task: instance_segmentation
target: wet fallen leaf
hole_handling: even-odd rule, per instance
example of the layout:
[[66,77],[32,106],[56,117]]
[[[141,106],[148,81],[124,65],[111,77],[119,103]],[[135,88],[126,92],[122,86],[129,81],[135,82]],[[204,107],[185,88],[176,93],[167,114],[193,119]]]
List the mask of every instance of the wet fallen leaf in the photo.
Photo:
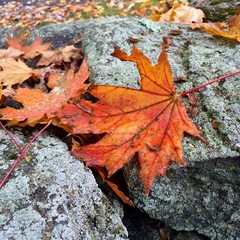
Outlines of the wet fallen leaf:
[[173,85],[173,79],[170,66],[167,59],[167,54],[164,47],[156,66],[152,66],[150,60],[134,45],[130,56],[116,47],[113,56],[125,61],[131,61],[136,63],[141,75],[141,90],[112,86],[93,86],[90,92],[98,101],[94,103],[83,99],[75,100],[74,104],[66,104],[57,114],[61,124],[69,126],[73,134],[91,133],[96,134],[107,133],[98,143],[80,147],[78,143],[73,145],[72,152],[78,158],[84,161],[90,166],[98,165],[107,169],[110,176],[127,163],[137,152],[141,167],[140,174],[144,184],[147,196],[154,179],[160,174],[165,175],[168,167],[174,161],[184,165],[184,161],[182,157],[182,143],[183,133],[187,132],[192,135],[200,137],[199,132],[196,127],[188,117],[185,108],[180,101]]

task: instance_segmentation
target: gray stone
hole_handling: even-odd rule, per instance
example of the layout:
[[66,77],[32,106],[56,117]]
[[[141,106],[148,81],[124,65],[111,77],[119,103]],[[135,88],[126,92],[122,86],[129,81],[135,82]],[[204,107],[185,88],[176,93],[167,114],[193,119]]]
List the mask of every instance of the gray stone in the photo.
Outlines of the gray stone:
[[41,38],[46,42],[52,42],[52,48],[64,47],[68,45],[74,44],[74,39],[77,38],[81,38],[83,32],[86,27],[88,27],[90,22],[95,20],[87,20],[83,21],[77,21],[69,23],[65,23],[58,25],[53,24],[44,26],[39,28],[35,29],[30,36],[29,41],[33,40],[37,38]]
[[[0,191],[0,239],[63,239],[100,239],[128,239],[126,229],[122,223],[121,218],[118,212],[122,211],[119,207],[115,208],[98,187],[90,170],[84,167],[83,163],[74,158],[69,152],[66,145],[59,139],[46,132],[44,132],[31,146],[26,155],[31,157],[29,162],[24,159],[20,162],[7,182]],[[19,154],[17,149],[3,130],[0,130],[0,178],[1,180]],[[36,132],[23,130],[23,132],[11,129],[11,133],[21,146],[26,145]]]

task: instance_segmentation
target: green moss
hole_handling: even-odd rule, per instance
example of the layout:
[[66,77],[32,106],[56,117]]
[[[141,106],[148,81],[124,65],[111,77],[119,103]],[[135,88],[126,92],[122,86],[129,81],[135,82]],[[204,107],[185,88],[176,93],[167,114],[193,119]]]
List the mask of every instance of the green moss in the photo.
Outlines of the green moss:
[[82,14],[82,18],[85,19],[89,19],[89,13],[87,12],[83,12]]
[[217,1],[213,1],[208,5],[210,6],[203,7],[201,8],[205,14],[207,19],[211,21],[219,22],[224,21],[229,17],[227,16],[233,15],[237,13],[237,8],[228,3],[228,1],[222,0],[215,0]]
[[9,154],[8,155],[6,158],[6,160],[16,159],[18,156],[19,155],[15,152],[13,152]]
[[76,14],[74,13],[70,13],[68,17],[71,18],[75,18],[76,16]]

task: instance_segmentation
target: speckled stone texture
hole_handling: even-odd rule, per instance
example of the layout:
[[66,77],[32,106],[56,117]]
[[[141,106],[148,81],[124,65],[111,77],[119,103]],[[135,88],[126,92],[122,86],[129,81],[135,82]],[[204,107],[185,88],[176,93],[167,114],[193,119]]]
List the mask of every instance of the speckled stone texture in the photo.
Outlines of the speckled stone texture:
[[[95,180],[90,170],[84,167],[83,163],[75,159],[68,150],[66,145],[59,139],[46,132],[44,132],[31,146],[26,155],[31,157],[29,163],[24,159],[20,162],[7,182],[0,191],[0,239],[22,239],[26,240],[53,239],[73,239],[77,240],[82,239],[95,239],[99,240],[106,239],[128,239],[126,229],[122,223],[121,218],[121,210],[120,206],[114,206],[99,189]],[[3,130],[0,130],[0,178],[2,179],[4,175],[19,154],[17,149]],[[15,130],[10,131],[21,146],[26,145],[36,132]]]

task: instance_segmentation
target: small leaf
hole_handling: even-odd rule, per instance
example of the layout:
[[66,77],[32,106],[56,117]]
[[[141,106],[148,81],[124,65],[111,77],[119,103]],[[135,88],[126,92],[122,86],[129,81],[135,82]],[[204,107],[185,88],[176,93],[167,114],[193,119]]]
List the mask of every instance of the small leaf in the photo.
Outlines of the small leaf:
[[13,59],[17,58],[23,54],[23,52],[17,49],[15,49],[10,47],[7,49],[0,49],[0,59],[3,58],[15,58]]
[[17,62],[15,59],[11,58],[6,58],[8,59],[0,59],[0,67],[4,70],[0,71],[0,82],[1,80],[4,86],[10,85],[9,86],[19,83],[21,83],[26,80],[32,76],[36,74],[36,73],[23,62],[19,59]]

